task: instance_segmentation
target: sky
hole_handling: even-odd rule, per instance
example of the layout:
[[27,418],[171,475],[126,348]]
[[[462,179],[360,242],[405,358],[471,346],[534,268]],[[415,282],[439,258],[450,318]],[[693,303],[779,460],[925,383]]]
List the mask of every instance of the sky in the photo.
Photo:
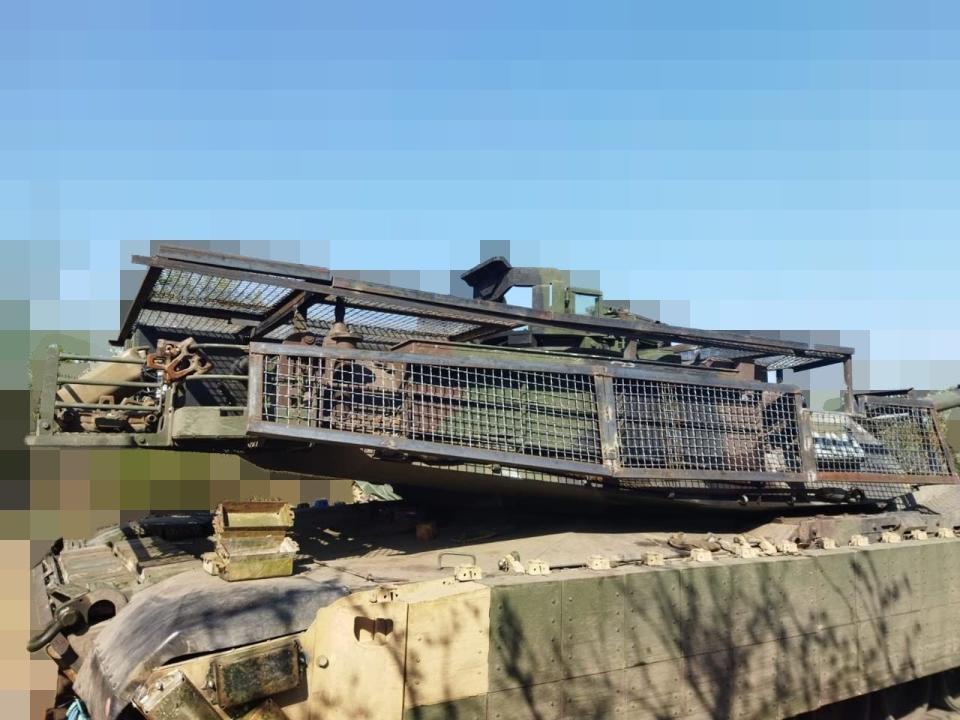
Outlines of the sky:
[[932,387],[960,382],[960,291],[957,281],[960,228],[960,5],[954,2],[589,2],[380,3],[4,2],[0,11],[0,320],[3,330],[116,330],[120,299],[133,293],[129,257],[158,240],[233,241],[232,249],[345,269],[396,269],[429,290],[449,290],[451,270],[464,270],[507,242],[512,263],[550,265],[582,271],[613,299],[660,300],[663,319],[708,328],[836,331],[829,340],[855,345],[863,358],[859,385]]

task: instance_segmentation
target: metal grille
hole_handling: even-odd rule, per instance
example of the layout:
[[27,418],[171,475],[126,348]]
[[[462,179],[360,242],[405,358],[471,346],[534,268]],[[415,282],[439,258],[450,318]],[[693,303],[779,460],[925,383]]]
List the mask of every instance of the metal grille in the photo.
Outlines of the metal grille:
[[800,356],[788,355],[779,355],[756,359],[756,364],[763,367],[768,371],[772,371],[802,368],[807,365],[818,363],[820,360]]
[[411,394],[410,398],[409,433],[413,439],[598,464],[601,459],[596,398],[593,378],[589,375],[486,368],[468,368],[411,364],[408,369]]
[[207,335],[225,335],[232,336],[244,329],[244,325],[232,323],[228,320],[224,319],[204,317],[171,312],[151,310],[142,310],[137,321],[138,327],[156,328],[170,331],[175,336],[195,334]]
[[900,475],[949,475],[950,471],[942,445],[933,426],[932,409],[899,405],[869,404],[864,415],[852,416],[836,412],[809,412],[809,419],[815,450],[818,470],[830,472],[855,472]]
[[272,423],[402,438],[417,441],[597,464],[601,459],[594,380],[590,375],[487,368],[458,367],[420,363],[362,363],[343,359],[291,356],[268,356],[264,362],[263,419]]
[[[446,357],[262,344],[254,343],[250,349],[262,369],[261,391],[251,398],[251,432],[286,437],[348,443],[423,456],[440,456],[456,463],[483,462],[547,473],[571,474],[576,477],[632,479],[649,486],[698,489],[705,480],[713,490],[735,489],[745,481],[764,481],[769,489],[789,489],[792,482],[825,483],[832,488],[874,483],[890,486],[921,482],[917,475],[950,476],[950,469],[928,407],[872,405],[864,416],[802,411],[798,391],[755,383],[677,382],[625,367],[600,371],[542,363],[511,364],[477,360],[466,363]],[[802,453],[800,440],[809,430],[814,452]],[[820,479],[801,474],[816,469],[826,473]]]
[[614,385],[619,441],[619,463],[628,468],[749,472],[798,472],[800,468],[799,438],[795,399],[792,395],[776,391],[684,384],[637,379],[615,378]]
[[867,404],[863,423],[887,450],[895,462],[896,472],[917,475],[948,475],[950,472],[943,446],[934,426],[934,409],[927,407],[912,407],[907,405],[879,403]]
[[290,295],[291,290],[287,288],[254,281],[233,279],[167,268],[162,270],[152,291],[150,301],[185,305],[197,308],[208,308],[226,311],[264,313]]

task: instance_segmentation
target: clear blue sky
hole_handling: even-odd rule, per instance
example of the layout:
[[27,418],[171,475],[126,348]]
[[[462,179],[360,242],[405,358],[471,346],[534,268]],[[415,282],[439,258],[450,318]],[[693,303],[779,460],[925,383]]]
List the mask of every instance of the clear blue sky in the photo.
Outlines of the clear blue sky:
[[5,328],[113,330],[118,322],[119,271],[154,239],[271,241],[265,252],[339,268],[420,269],[423,287],[445,290],[449,270],[477,263],[482,240],[510,240],[513,262],[591,269],[611,297],[668,300],[667,317],[705,327],[869,330],[872,384],[918,383],[960,382],[960,289],[958,285],[960,210],[960,6],[955,2],[802,2],[362,3],[31,2],[7,0],[0,16],[0,230]]

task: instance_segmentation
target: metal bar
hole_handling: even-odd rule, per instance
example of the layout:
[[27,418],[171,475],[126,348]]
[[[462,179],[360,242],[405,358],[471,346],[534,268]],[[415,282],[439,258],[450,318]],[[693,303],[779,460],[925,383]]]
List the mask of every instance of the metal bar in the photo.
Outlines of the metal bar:
[[61,354],[59,357],[60,360],[71,361],[100,362],[143,365],[144,361],[140,359],[113,357],[106,357],[92,356],[73,354]]
[[[270,276],[260,280],[272,285],[333,295],[331,286],[337,289],[337,294],[371,301],[387,299],[408,314],[420,313],[426,316],[452,317],[454,313],[473,316],[478,324],[508,323],[513,325],[532,324],[566,328],[588,333],[603,331],[627,337],[649,337],[678,340],[689,340],[702,344],[762,351],[774,355],[784,354],[827,359],[832,357],[838,361],[853,354],[851,348],[762,339],[742,334],[677,327],[644,320],[626,320],[534,310],[485,300],[467,300],[439,294],[344,279],[326,280],[327,274],[322,270],[324,281],[311,280],[304,266],[261,261],[235,256],[174,248],[165,256],[159,255],[148,258],[135,256],[133,262],[154,267],[165,267],[242,280],[258,280],[250,274],[262,273]],[[132,322],[121,336],[123,340],[132,328]],[[297,268],[296,272],[285,270],[283,266]]]
[[463,343],[487,338],[501,333],[505,333],[516,327],[520,327],[519,325],[511,326],[507,326],[499,325],[486,325],[457,334],[450,336],[450,341]]
[[930,413],[935,435],[940,446],[948,467],[950,474],[956,476],[958,472],[953,450],[947,441],[947,436],[939,417],[939,412],[935,409],[931,409]]
[[852,358],[848,357],[843,360],[843,374],[845,390],[844,395],[844,411],[851,415],[855,410],[854,401],[853,378]]
[[802,475],[798,473],[750,471],[732,471],[708,470],[652,468],[623,468],[614,473],[614,477],[621,479],[660,480],[695,480],[725,482],[796,482],[802,480]]
[[224,267],[207,265],[164,257],[154,256],[148,257],[136,255],[131,258],[133,263],[159,268],[191,272],[207,276],[219,277],[243,281],[252,281],[293,290],[309,290],[322,289],[323,286],[318,286],[315,282],[284,276],[271,275],[267,277],[261,277],[249,271],[245,271]]
[[934,485],[951,485],[960,483],[957,477],[945,475],[924,475],[846,472],[826,471],[818,471],[816,480],[821,483],[836,482],[848,483],[889,484]]
[[[581,316],[529,309],[483,300],[466,300],[438,294],[335,278],[331,284],[345,295],[351,290],[368,299],[388,298],[394,303],[403,303],[410,310],[418,310],[422,313],[443,308],[442,316],[448,316],[451,311],[481,316],[475,322],[490,324],[490,316],[520,324],[544,324],[594,332],[599,328],[626,335],[643,335],[668,339],[693,339],[716,345],[769,351],[773,354],[794,354],[813,357],[834,356],[839,360],[853,353],[852,349],[832,346],[810,346],[799,343],[762,339],[740,334],[698,330],[636,320],[629,321],[591,316]],[[178,249],[172,254],[147,258],[135,255],[134,262],[157,267],[167,267],[248,280],[251,272],[263,272],[271,275],[266,281],[271,284],[305,290],[316,290],[329,293],[329,285],[316,286],[299,278],[310,277],[305,272],[287,275],[276,268],[278,264],[233,256],[236,261],[224,264],[204,264],[201,256],[208,257],[206,253]],[[246,273],[235,269],[242,265],[249,268]],[[185,261],[175,257],[191,258]]]
[[816,448],[810,423],[810,411],[803,407],[803,398],[801,393],[797,392],[793,394],[799,433],[801,469],[806,476],[808,482],[815,481],[817,470]]
[[55,408],[57,388],[56,379],[58,375],[60,355],[58,346],[54,344],[48,347],[43,372],[43,383],[41,387],[37,430],[38,434],[51,434],[55,423]]
[[26,443],[32,447],[136,447],[138,438],[144,438],[148,434],[140,433],[112,433],[86,432],[64,433],[60,432],[55,434],[50,433],[26,438]]
[[601,375],[594,375],[598,425],[602,457],[604,465],[613,473],[620,469],[619,459],[619,436],[616,412],[616,399],[614,393],[612,377]]
[[353,307],[377,309],[369,306],[386,304],[395,309],[397,313],[418,317],[470,323],[488,327],[495,326],[502,330],[507,330],[525,324],[521,322],[512,322],[491,317],[489,313],[479,312],[475,310],[453,307],[446,309],[440,309],[425,305],[422,301],[405,299],[401,297],[393,298],[388,298],[346,288],[339,287],[334,290],[327,290],[326,297],[332,297],[337,296],[353,302]]
[[588,365],[608,364],[612,366],[647,367],[656,370],[661,368],[672,375],[685,375],[702,379],[712,376],[719,378],[737,378],[741,377],[736,369],[687,365],[677,365],[641,358],[624,358],[584,353],[573,355],[560,351],[526,347],[500,346],[490,346],[446,340],[432,339],[412,339],[394,346],[391,352],[405,352],[404,348],[410,343],[414,343],[423,348],[431,348],[430,352],[418,350],[420,354],[434,354],[451,356],[452,353],[462,353],[457,356],[467,359],[482,354],[504,358],[511,356],[511,361],[528,359],[547,362],[561,362],[565,365],[573,368]]
[[121,410],[129,412],[159,413],[163,410],[160,406],[152,406],[148,407],[129,404],[103,403],[104,404],[92,403],[79,403],[59,402],[54,403],[56,408],[84,409],[95,410]]
[[330,282],[331,274],[328,269],[321,267],[281,261],[257,259],[242,255],[217,251],[203,250],[176,245],[160,245],[156,254],[164,257],[237,270],[306,279],[319,282]]
[[[509,369],[520,371],[537,371],[570,374],[596,375],[653,380],[670,383],[702,385],[739,389],[774,390],[787,393],[797,391],[798,387],[791,385],[773,385],[759,381],[718,378],[706,378],[694,373],[687,377],[674,372],[653,370],[625,361],[612,361],[604,365],[594,360],[580,364],[509,360]],[[360,361],[413,363],[429,365],[500,369],[505,367],[505,358],[468,358],[385,351],[327,348],[303,345],[288,345],[277,343],[251,342],[250,355],[260,354],[311,357],[325,357]]]
[[[219,277],[244,281],[252,281],[279,287],[316,293],[321,296],[331,294],[330,285],[284,276],[261,277],[254,274],[224,267],[217,267],[163,257],[132,256],[132,262],[139,264],[196,273],[201,275]],[[391,300],[390,304],[398,308],[400,313],[431,318],[448,319],[457,319],[478,324],[491,323],[491,318],[487,315],[461,310],[441,312],[427,308],[421,303],[402,300]],[[336,292],[348,299],[371,302],[384,302],[382,297],[344,289]],[[286,302],[289,296],[280,302]]]
[[74,378],[58,377],[56,381],[58,385],[65,385],[70,384],[74,385],[95,386],[120,387],[139,388],[157,388],[162,386],[162,383],[152,382],[122,381],[98,380],[85,380],[81,378]]
[[583,316],[530,309],[486,300],[455,298],[451,296],[335,277],[332,284],[337,290],[350,289],[366,294],[395,299],[413,300],[433,306],[459,310],[475,310],[500,318],[519,321],[523,324],[543,324],[570,328],[593,333],[599,330],[608,330],[621,335],[636,335],[669,339],[686,339],[717,346],[772,351],[771,355],[784,354],[817,357],[835,356],[837,361],[853,354],[853,348],[822,345],[807,345],[798,342],[762,339],[743,334],[685,328],[648,321],[614,319],[595,316]]
[[860,398],[865,406],[873,405],[902,407],[907,408],[925,408],[934,409],[935,406],[933,400],[927,398],[907,397],[890,397],[861,395]]
[[249,344],[221,343],[194,343],[191,347],[193,348],[207,350],[235,350],[245,352],[249,350]]
[[249,358],[248,377],[247,409],[248,421],[248,432],[250,432],[249,428],[252,423],[262,421],[263,413],[263,388],[264,356],[260,354],[251,354]]
[[143,304],[142,309],[160,312],[230,321],[241,320],[253,323],[260,323],[264,314],[238,310],[229,310],[217,308],[194,306],[178,303],[148,301]]
[[484,463],[492,463],[543,471],[547,470],[600,477],[610,477],[610,471],[600,464],[555,459],[550,457],[517,454],[508,452],[461,446],[452,446],[394,436],[372,435],[337,430],[289,425],[253,420],[251,415],[247,427],[249,433],[284,439],[296,438],[302,440],[404,451],[419,455],[477,461]]
[[265,335],[278,326],[283,323],[298,309],[310,304],[315,300],[320,297],[318,294],[304,291],[299,291],[292,295],[257,325],[253,330],[252,337],[260,337]]
[[130,337],[143,305],[151,295],[161,271],[160,268],[150,267],[147,271],[146,275],[137,294],[127,312],[116,339],[109,341],[112,346],[119,346]]
[[180,379],[187,382],[197,382],[209,380],[212,381],[241,381],[246,382],[248,379],[248,375],[234,374],[195,374]]
[[[839,361],[836,357],[832,357],[822,360],[809,362],[794,368],[786,368],[799,372],[804,372],[828,366],[836,365]],[[782,373],[782,369],[775,372]]]

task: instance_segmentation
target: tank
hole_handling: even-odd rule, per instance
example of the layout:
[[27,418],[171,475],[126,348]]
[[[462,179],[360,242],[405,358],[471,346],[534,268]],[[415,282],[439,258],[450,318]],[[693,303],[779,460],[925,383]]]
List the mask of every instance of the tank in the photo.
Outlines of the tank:
[[[471,299],[351,280],[322,268],[165,246],[153,256],[133,258],[148,270],[108,357],[64,355],[51,347],[29,444],[41,447],[102,447],[238,454],[265,468],[357,481],[359,504],[292,508],[278,500],[237,498],[210,512],[146,517],[83,540],[62,540],[33,570],[35,633],[29,650],[46,649],[62,676],[62,700],[92,718],[317,718],[787,718],[820,711],[847,717],[957,699],[960,640],[947,629],[960,619],[960,497],[955,459],[940,413],[957,398],[904,391],[854,392],[852,349],[664,324],[605,301],[600,290],[574,287],[563,270],[515,267],[496,257],[463,274]],[[842,411],[813,410],[789,376],[833,364],[843,375]],[[531,287],[532,307],[510,306],[504,298],[513,287]],[[110,382],[110,396],[74,393]]]

